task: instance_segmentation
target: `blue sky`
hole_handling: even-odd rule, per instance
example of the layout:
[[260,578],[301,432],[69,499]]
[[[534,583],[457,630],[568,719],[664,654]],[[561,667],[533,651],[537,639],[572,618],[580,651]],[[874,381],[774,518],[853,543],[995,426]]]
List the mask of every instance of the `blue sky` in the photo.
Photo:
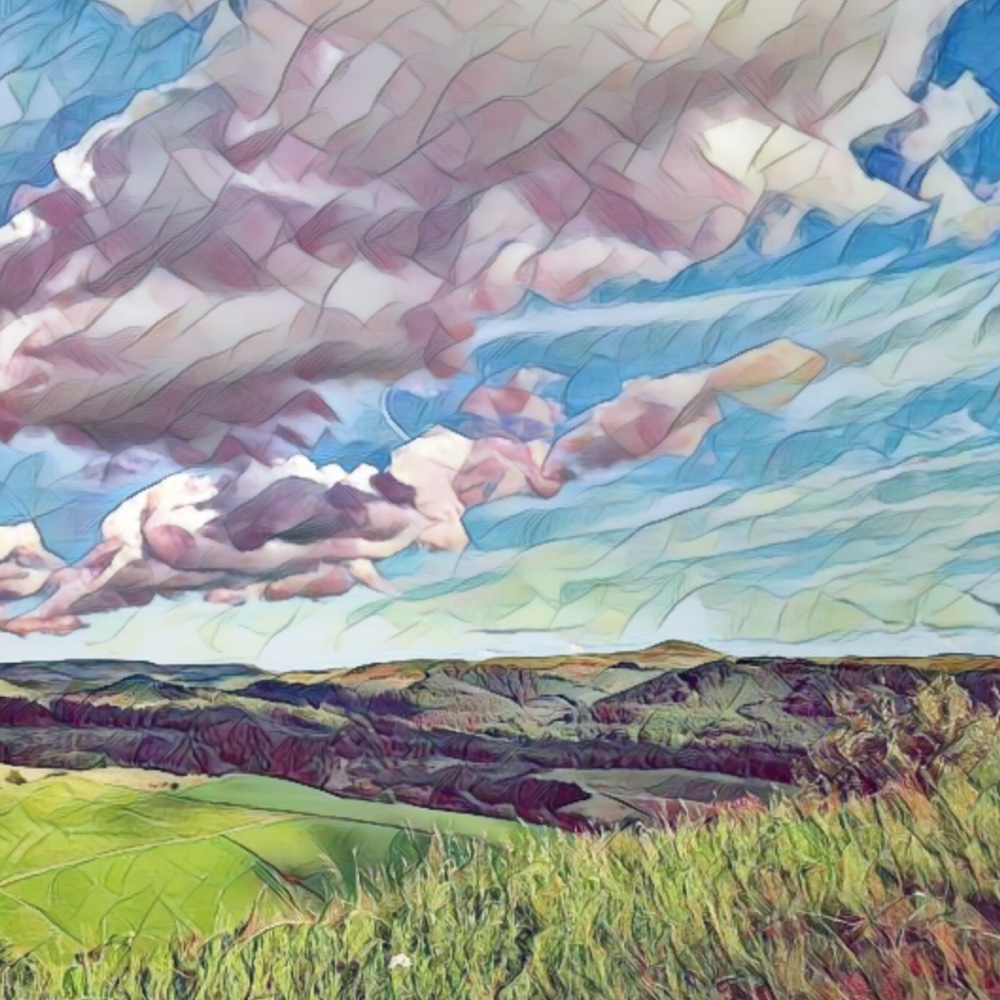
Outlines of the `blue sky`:
[[[460,402],[476,385],[528,367],[551,373],[545,393],[562,406],[567,423],[619,394],[628,380],[711,366],[782,336],[828,358],[828,370],[780,412],[766,413],[723,399],[723,418],[689,457],[662,457],[570,484],[554,502],[520,495],[473,508],[463,518],[472,545],[459,555],[407,549],[379,565],[400,596],[357,588],[339,598],[220,609],[196,600],[166,600],[96,616],[85,630],[66,637],[0,637],[0,657],[12,658],[109,654],[174,659],[251,659],[272,667],[325,666],[407,655],[462,655],[638,646],[673,637],[731,649],[870,652],[995,651],[1000,577],[1000,241],[931,239],[937,203],[891,221],[865,214],[837,220],[821,209],[806,212],[780,254],[763,252],[761,227],[752,225],[730,249],[661,283],[606,284],[572,307],[532,297],[512,312],[480,323],[467,369],[449,380],[403,378],[387,385],[351,378],[341,386],[340,419],[308,454],[318,463],[385,466],[400,443],[457,419]],[[0,129],[0,202],[8,205],[20,185],[43,187],[54,179],[53,157],[100,121],[123,111],[137,92],[176,81],[203,56],[214,7],[190,22],[170,13],[136,25],[96,1],[0,0]],[[34,521],[48,550],[70,562],[81,559],[99,539],[102,518],[173,468],[160,460],[127,479],[84,483],[79,474],[88,459],[44,436],[30,455],[22,442],[0,448],[0,522]],[[1000,4],[968,0],[925,54],[910,96],[916,103],[967,75],[1000,104]],[[986,204],[1000,178],[1000,119],[989,114],[936,155]],[[852,149],[868,175],[913,195],[921,179],[899,150],[906,132],[884,128],[858,138]]]

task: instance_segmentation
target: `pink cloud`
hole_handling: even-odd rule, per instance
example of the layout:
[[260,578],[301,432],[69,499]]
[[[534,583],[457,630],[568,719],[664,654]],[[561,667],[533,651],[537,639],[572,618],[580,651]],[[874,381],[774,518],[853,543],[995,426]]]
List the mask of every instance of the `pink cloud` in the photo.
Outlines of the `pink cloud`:
[[43,599],[31,612],[7,619],[0,627],[20,635],[40,631],[61,634],[83,626],[86,615],[148,604],[154,597],[199,592],[211,603],[332,597],[358,584],[392,593],[375,564],[412,546],[461,552],[469,542],[461,518],[471,507],[507,496],[531,495],[550,500],[571,475],[666,454],[690,455],[721,416],[716,398],[722,393],[766,410],[782,406],[822,372],[825,362],[817,353],[780,339],[709,369],[629,382],[619,397],[594,409],[578,426],[557,438],[562,413],[537,391],[545,373],[523,369],[502,386],[480,386],[468,395],[460,410],[474,421],[464,433],[437,426],[397,449],[384,473],[365,465],[348,474],[337,465],[319,467],[301,455],[269,466],[245,455],[204,471],[184,470],[131,497],[103,521],[101,542],[78,565],[64,566],[45,552],[32,525],[0,529],[0,544],[7,544],[7,557],[0,562],[0,600],[38,595]]
[[[228,431],[243,429],[241,449],[265,458],[282,436],[274,422],[310,422],[310,385],[358,374],[389,380],[420,367],[445,375],[463,363],[478,318],[510,308],[530,289],[557,301],[573,300],[608,278],[663,278],[730,245],[775,194],[843,216],[878,204],[901,213],[914,207],[909,198],[868,179],[826,132],[861,102],[872,79],[901,96],[916,70],[898,56],[955,4],[949,0],[904,0],[882,5],[815,0],[793,5],[660,2],[622,0],[594,5],[412,0],[358,4],[325,0],[251,1],[244,34],[232,33],[201,68],[166,96],[81,147],[63,181],[45,192],[22,192],[26,215],[0,248],[0,438],[32,425],[52,426],[67,443],[115,450],[138,444],[159,447],[185,463],[228,458],[237,446]],[[142,0],[144,14],[176,5]]]
[[695,452],[709,430],[723,419],[717,398],[724,394],[761,410],[777,410],[823,372],[827,361],[819,354],[783,338],[737,356],[711,369],[671,374],[661,378],[642,378],[627,382],[620,396],[595,408],[584,421],[557,440],[544,465],[545,476],[560,481],[596,468],[605,469],[617,464],[660,455],[687,456]]

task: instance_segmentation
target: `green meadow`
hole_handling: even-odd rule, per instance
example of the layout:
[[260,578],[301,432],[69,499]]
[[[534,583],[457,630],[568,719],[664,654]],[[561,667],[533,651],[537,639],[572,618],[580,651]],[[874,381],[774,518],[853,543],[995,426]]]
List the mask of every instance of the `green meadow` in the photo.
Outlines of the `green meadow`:
[[[434,835],[425,859],[400,878],[378,873],[368,886],[310,913],[295,894],[272,884],[280,857],[259,864],[230,838],[245,835],[252,812],[229,806],[207,811],[176,796],[144,801],[107,788],[74,806],[66,799],[88,783],[42,782],[32,795],[4,793],[8,815],[32,816],[39,832],[54,814],[71,823],[63,839],[53,833],[4,863],[4,933],[23,950],[48,935],[63,944],[0,965],[0,995],[11,1000],[335,1000],[453,1000],[564,998],[568,1000],[675,1000],[959,1000],[1000,997],[1000,794],[957,773],[945,775],[932,792],[892,785],[871,798],[808,797],[687,822],[678,829],[589,836],[512,837],[502,842]],[[161,843],[139,847],[127,832],[111,842],[103,818],[134,815],[137,833],[158,831]],[[210,930],[222,901],[230,921],[254,907],[258,917],[226,929]],[[75,946],[103,938],[109,943],[77,962],[57,961]],[[288,836],[316,837],[317,819],[285,828]],[[132,924],[148,938],[138,952],[120,934]],[[288,821],[261,814],[263,830]],[[280,838],[265,838],[256,847],[280,847]]]
[[[255,798],[252,783],[195,787],[190,794],[141,793],[74,779],[48,779],[4,792],[3,933],[11,949],[0,965],[0,995],[11,1000],[377,1000],[483,1000],[688,998],[696,1000],[955,1000],[1000,997],[1000,791],[955,771],[945,773],[930,791],[899,783],[867,798],[810,795],[751,808],[731,806],[713,819],[688,820],[677,829],[584,836],[511,836],[424,835],[420,861],[392,875],[385,866],[400,829],[388,815],[369,822],[216,804],[205,797]],[[347,856],[377,869],[362,885],[325,898],[280,876],[295,872],[302,878]],[[292,788],[285,804],[304,810],[312,797]],[[366,842],[360,828],[379,834]]]
[[181,936],[203,937],[253,921],[261,925],[291,918],[315,919],[334,898],[351,897],[377,873],[402,873],[427,854],[433,829],[491,839],[518,834],[516,826],[477,817],[444,816],[414,807],[345,800],[285,781],[252,775],[218,779],[183,789],[151,791],[88,780],[86,776],[59,775],[0,790],[0,933],[9,958],[31,956],[48,965],[63,965],[105,943],[126,940],[137,954]]

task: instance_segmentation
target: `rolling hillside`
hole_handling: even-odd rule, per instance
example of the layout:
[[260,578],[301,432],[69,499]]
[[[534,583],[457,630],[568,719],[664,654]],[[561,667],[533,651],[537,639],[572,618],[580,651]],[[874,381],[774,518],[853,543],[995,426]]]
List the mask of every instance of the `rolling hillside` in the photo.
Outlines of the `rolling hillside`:
[[582,830],[603,828],[711,807],[714,802],[750,794],[765,801],[817,776],[812,750],[853,719],[911,712],[940,676],[948,675],[976,706],[999,709],[1000,662],[978,657],[907,660],[731,658],[689,645],[670,643],[635,653],[480,662],[448,661],[378,664],[338,673],[272,675],[247,667],[169,667],[132,663],[0,664],[0,764],[80,770],[112,766],[160,770],[179,775],[254,775],[285,779],[346,798]]
[[349,897],[376,872],[400,875],[425,856],[433,829],[505,841],[519,832],[505,823],[472,817],[440,817],[417,808],[340,800],[328,794],[267,777],[237,776],[159,790],[129,787],[127,773],[119,784],[93,780],[85,775],[50,775],[18,785],[0,785],[0,921],[9,958],[32,954],[56,965],[111,941],[128,941],[133,949],[152,947],[180,936],[203,938],[253,922],[257,926],[297,918],[315,918],[332,899]]

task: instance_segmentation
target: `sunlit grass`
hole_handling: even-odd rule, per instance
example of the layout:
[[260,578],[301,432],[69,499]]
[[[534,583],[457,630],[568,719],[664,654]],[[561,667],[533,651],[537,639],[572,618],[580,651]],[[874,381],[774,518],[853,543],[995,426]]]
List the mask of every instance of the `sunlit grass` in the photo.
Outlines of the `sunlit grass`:
[[209,1000],[376,998],[574,998],[866,998],[881,999],[1000,997],[1000,795],[994,786],[982,791],[957,771],[943,776],[932,792],[894,785],[873,798],[839,801],[814,797],[728,813],[667,831],[515,839],[505,845],[437,837],[429,858],[401,880],[385,881],[350,903],[334,903],[320,919],[230,934],[198,943],[177,941],[140,960],[130,957],[126,943],[114,944],[64,973],[48,972],[25,961],[4,971],[1,995],[22,1000],[71,997]]

